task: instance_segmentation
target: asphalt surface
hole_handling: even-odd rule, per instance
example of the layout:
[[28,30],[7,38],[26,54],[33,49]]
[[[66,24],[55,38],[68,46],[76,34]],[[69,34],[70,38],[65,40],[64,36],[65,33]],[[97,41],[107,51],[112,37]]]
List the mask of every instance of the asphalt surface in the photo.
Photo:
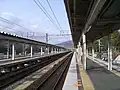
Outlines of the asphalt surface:
[[120,77],[109,71],[103,67],[96,63],[91,60],[87,59],[87,71],[90,78],[95,88],[95,90],[120,90]]

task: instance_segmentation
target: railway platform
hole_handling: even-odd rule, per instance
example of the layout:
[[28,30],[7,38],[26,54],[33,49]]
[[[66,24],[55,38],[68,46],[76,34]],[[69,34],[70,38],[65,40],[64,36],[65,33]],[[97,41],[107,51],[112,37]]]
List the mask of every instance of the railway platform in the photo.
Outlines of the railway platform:
[[79,76],[77,65],[76,58],[75,57],[75,53],[72,58],[72,59],[68,72],[64,83],[63,90],[78,90],[78,88],[82,88],[82,85],[81,80]]
[[86,71],[84,69],[83,71],[83,66],[80,60],[79,62],[77,59],[77,57],[75,57],[75,53],[72,58],[72,60],[67,74],[63,88],[63,90],[94,90],[93,84],[92,83]]
[[107,65],[106,67],[105,63],[102,63],[97,60],[99,59],[95,59],[93,62],[90,57],[88,58],[87,59],[87,72],[92,82],[95,89],[96,90],[120,90],[120,84],[119,86],[120,82],[120,72],[114,69],[111,71],[107,70]]
[[83,71],[83,66],[80,60],[78,64],[78,62],[75,57],[75,54],[72,59],[71,64],[68,71],[65,81],[63,88],[63,90],[120,90],[120,72],[115,69],[114,69],[111,71],[107,70],[107,64],[102,62],[102,63],[97,60],[99,59],[94,59],[94,60],[93,62],[92,57],[88,56],[87,59],[87,67],[86,72],[84,69]]

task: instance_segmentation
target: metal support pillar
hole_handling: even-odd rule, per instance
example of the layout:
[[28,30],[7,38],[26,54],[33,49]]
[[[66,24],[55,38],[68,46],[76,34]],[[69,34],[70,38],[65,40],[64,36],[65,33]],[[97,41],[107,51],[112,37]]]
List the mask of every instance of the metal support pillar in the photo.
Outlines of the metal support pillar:
[[82,35],[83,43],[83,65],[85,71],[86,69],[86,38],[85,34]]
[[7,60],[9,57],[9,53],[10,49],[9,45],[9,41],[8,40],[7,47]]
[[111,38],[109,34],[108,39],[108,70],[112,70],[112,51]]
[[92,58],[94,61],[94,55],[95,57],[94,52],[94,46],[92,42]]
[[15,60],[15,47],[13,42],[12,45],[12,60]]
[[33,48],[31,44],[31,57],[33,57]]
[[40,50],[42,51],[40,51],[40,55],[43,55],[43,49],[42,46]]

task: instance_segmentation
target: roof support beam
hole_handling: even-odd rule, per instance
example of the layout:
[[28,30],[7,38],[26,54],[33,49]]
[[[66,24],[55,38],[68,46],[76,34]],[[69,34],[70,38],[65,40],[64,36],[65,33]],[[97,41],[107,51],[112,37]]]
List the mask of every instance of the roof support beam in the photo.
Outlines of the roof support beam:
[[84,28],[82,27],[73,26],[72,28],[75,29],[80,29],[80,30]]
[[97,23],[97,25],[110,23],[120,23],[120,19],[101,19],[103,20],[99,20]]
[[72,13],[71,18],[82,19],[86,18],[84,17],[83,17],[80,15]]
[[86,30],[90,27],[88,26],[92,26],[91,25],[97,17],[97,16],[105,3],[107,0],[97,0],[96,4],[95,5],[93,10],[92,8],[92,12],[91,10],[87,20],[84,30],[86,32],[88,31]]

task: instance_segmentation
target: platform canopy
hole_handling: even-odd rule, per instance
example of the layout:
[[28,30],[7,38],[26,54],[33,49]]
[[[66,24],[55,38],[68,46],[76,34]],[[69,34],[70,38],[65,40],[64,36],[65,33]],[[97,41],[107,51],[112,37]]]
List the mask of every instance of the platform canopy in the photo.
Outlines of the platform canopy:
[[78,44],[78,43],[81,39],[82,33],[85,33],[87,38],[87,42],[91,42],[100,38],[104,36],[108,35],[114,31],[119,29],[120,27],[120,0],[64,0],[67,13],[70,25],[72,36],[75,48]]

